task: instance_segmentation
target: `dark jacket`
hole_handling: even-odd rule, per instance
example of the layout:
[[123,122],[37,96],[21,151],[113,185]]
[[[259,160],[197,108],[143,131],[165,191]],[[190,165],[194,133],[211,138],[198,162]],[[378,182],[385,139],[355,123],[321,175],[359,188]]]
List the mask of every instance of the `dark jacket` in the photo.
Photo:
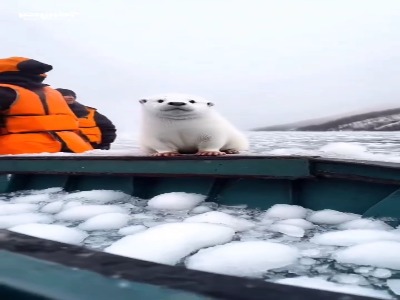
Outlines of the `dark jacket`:
[[[116,137],[116,128],[112,122],[105,116],[96,111],[94,117],[94,119],[101,132],[102,136],[102,141],[100,145],[96,144],[91,145],[96,149],[101,149],[106,150],[110,149],[110,145],[115,141]],[[84,105],[80,103],[75,101],[74,103],[69,105],[70,108],[78,118],[82,118],[87,116],[89,112]]]
[[0,111],[6,110],[10,108],[11,104],[15,101],[16,97],[16,93],[13,89],[6,87],[0,87]]

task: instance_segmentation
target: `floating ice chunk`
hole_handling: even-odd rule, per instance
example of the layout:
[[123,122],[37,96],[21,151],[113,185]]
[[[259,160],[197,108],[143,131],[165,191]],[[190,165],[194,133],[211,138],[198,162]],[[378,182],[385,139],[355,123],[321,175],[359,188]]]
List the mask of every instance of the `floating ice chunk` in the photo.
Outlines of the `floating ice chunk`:
[[87,233],[78,229],[73,228],[69,228],[64,226],[52,224],[41,224],[32,223],[15,226],[8,230],[12,231],[32,236],[45,239],[61,242],[71,244],[78,244],[82,242],[88,235]]
[[260,223],[264,226],[268,226],[273,224],[274,222],[275,224],[276,219],[274,219],[262,218],[260,221]]
[[316,235],[309,241],[316,244],[324,245],[345,246],[350,246],[358,244],[367,243],[377,241],[400,241],[400,235],[395,234],[390,232],[380,230],[366,229],[356,229],[352,230],[348,230],[329,232],[324,233]]
[[79,205],[81,206],[76,206],[66,209],[54,216],[58,219],[74,221],[85,220],[98,215],[106,213],[128,213],[125,209],[119,206],[115,205]]
[[191,253],[203,248],[225,243],[231,241],[235,233],[234,230],[228,227],[214,224],[198,223],[169,223],[150,228],[144,231],[131,235],[125,236],[108,247],[103,251],[118,255],[160,263],[174,265]]
[[72,207],[79,206],[83,205],[83,203],[79,201],[70,201],[66,203],[65,203],[63,207],[64,211],[65,210]]
[[170,223],[181,222],[181,220],[176,218],[164,218],[164,219],[163,221],[167,223]]
[[190,212],[194,214],[199,214],[211,211],[213,210],[210,207],[206,206],[199,206],[194,208],[190,211]]
[[312,248],[313,249],[305,249],[300,251],[300,252],[302,256],[318,258],[321,257],[321,251],[320,249],[316,249]]
[[143,225],[133,225],[125,227],[119,229],[118,234],[123,235],[129,235],[137,233],[143,231],[147,229],[147,227]]
[[291,285],[322,290],[352,294],[364,296],[374,297],[382,299],[392,299],[390,295],[385,291],[374,290],[369,288],[356,286],[352,285],[344,285],[331,282],[321,278],[315,277],[314,278],[302,276],[300,277],[279,279],[275,283]]
[[348,284],[357,285],[368,285],[368,282],[363,276],[355,274],[337,274],[333,276],[332,280],[338,283]]
[[333,142],[323,146],[319,149],[319,151],[324,152],[328,154],[338,155],[346,157],[350,156],[353,157],[358,157],[361,155],[359,154],[364,155],[368,153],[368,149],[364,146],[362,145],[345,142]]
[[29,193],[32,194],[51,194],[58,193],[63,191],[63,188],[59,187],[52,187],[50,188],[38,190],[29,190]]
[[374,277],[379,278],[388,278],[392,276],[392,272],[390,270],[381,268],[377,268],[370,274]]
[[221,212],[228,214],[234,214],[236,211],[237,210],[225,208],[219,208],[218,211]]
[[219,224],[227,226],[232,228],[236,231],[244,231],[249,229],[255,226],[254,223],[245,219],[233,216],[222,212],[216,211],[213,211],[189,217],[184,220],[184,222],[199,223],[208,223]]
[[71,193],[62,198],[64,201],[77,200],[87,202],[102,204],[107,203],[113,201],[117,201],[126,200],[130,198],[131,198],[131,196],[120,191],[106,190],[92,190],[88,191],[83,191]]
[[53,218],[47,215],[36,213],[20,213],[22,214],[17,214],[4,216],[0,216],[0,229],[3,229],[19,225],[30,223],[51,223],[55,220]]
[[361,218],[361,215],[349,213],[344,213],[342,212],[329,209],[325,209],[323,210],[317,211],[312,213],[307,219],[309,221],[316,224],[321,224],[336,225],[345,222]]
[[400,279],[390,279],[386,281],[388,286],[394,294],[399,295],[400,295]]
[[268,270],[287,266],[295,263],[299,255],[297,248],[285,245],[263,241],[249,241],[245,242],[234,242],[201,250],[186,260],[186,268],[222,274],[241,276],[250,276],[259,277]]
[[154,197],[148,201],[148,205],[150,208],[164,210],[188,210],[192,209],[199,204],[205,200],[206,196],[198,194],[193,193],[177,192],[173,192],[169,193],[166,193],[158,195]]
[[275,224],[283,224],[296,226],[304,229],[305,230],[311,229],[315,226],[312,223],[303,219],[297,218],[293,219],[287,219],[276,222]]
[[392,241],[379,241],[377,242],[368,243],[352,246],[346,249],[340,250],[333,254],[333,258],[337,261],[341,263],[347,263],[359,265],[370,266],[400,270],[400,243]]
[[90,218],[84,222],[79,225],[78,228],[88,231],[99,230],[105,230],[118,229],[124,226],[126,226],[130,218],[129,214],[119,213],[105,213]]
[[357,273],[366,275],[372,272],[373,270],[373,268],[371,267],[357,267],[359,268],[355,268],[354,271],[355,272]]
[[301,219],[306,217],[307,211],[306,209],[300,206],[295,205],[283,204],[276,204],[271,207],[264,213],[264,217],[268,218],[281,219],[296,219],[300,218]]
[[385,230],[390,230],[394,228],[381,220],[365,219],[357,219],[355,220],[348,221],[338,225],[337,228],[342,230],[353,229],[366,229]]
[[304,229],[296,226],[285,224],[272,224],[269,228],[270,231],[279,232],[289,236],[296,237],[303,237],[305,233]]
[[49,203],[42,207],[41,211],[44,213],[53,213],[51,214],[57,213],[61,211],[64,205],[64,202],[62,201],[56,201]]
[[3,204],[0,204],[0,216],[2,215],[6,215],[22,213],[31,212],[35,211],[38,209],[38,205],[34,204],[24,203],[7,203]]
[[308,244],[310,248],[303,249],[300,251],[302,256],[306,257],[317,258],[321,258],[330,257],[332,253],[336,251],[337,247],[333,246],[321,246],[315,247],[315,244],[310,244],[312,243]]
[[163,224],[167,224],[169,222],[161,221],[145,221],[144,220],[143,225],[147,227],[151,227],[158,226]]
[[152,220],[156,218],[156,216],[143,213],[136,213],[138,214],[133,214],[132,217],[134,219],[148,220]]
[[29,195],[19,196],[15,197],[10,200],[13,203],[31,203],[48,202],[52,200],[52,195],[50,194],[32,194],[34,195]]

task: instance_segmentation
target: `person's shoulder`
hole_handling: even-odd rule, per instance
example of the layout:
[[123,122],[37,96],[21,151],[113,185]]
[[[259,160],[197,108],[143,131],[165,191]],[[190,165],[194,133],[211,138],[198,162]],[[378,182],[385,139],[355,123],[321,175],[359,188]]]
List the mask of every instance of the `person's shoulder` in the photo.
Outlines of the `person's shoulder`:
[[97,108],[92,107],[87,105],[83,105],[85,106],[85,108],[93,110],[96,110],[97,112]]

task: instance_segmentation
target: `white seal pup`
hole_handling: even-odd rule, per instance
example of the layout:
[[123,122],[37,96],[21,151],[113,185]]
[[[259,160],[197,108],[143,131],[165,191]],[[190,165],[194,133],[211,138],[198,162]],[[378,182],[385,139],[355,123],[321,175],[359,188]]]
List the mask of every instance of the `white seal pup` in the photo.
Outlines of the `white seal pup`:
[[249,145],[247,138],[229,122],[214,110],[214,104],[200,97],[181,94],[164,94],[140,100],[142,108],[142,121],[140,135],[140,144],[143,150],[154,156],[176,156],[182,154],[193,154],[210,156],[215,155],[235,154],[248,149]]

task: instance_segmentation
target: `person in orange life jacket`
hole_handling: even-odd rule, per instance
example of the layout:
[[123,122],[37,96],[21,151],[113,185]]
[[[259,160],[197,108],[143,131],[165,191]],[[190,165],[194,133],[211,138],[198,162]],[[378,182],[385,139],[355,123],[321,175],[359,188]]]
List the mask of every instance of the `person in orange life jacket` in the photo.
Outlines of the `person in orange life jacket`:
[[49,152],[68,152],[79,153],[94,149],[80,134],[78,120],[59,93],[42,81],[47,77],[46,73],[52,70],[52,66],[33,59],[22,57],[0,58],[0,155]]
[[71,90],[62,88],[55,89],[60,92],[63,96],[66,102],[70,108],[75,114],[79,119],[80,124],[80,128],[83,134],[87,137],[94,149],[109,150],[111,143],[115,142],[116,136],[116,128],[112,122],[105,116],[99,113],[96,109],[82,104],[76,101],[77,97],[75,92]]

